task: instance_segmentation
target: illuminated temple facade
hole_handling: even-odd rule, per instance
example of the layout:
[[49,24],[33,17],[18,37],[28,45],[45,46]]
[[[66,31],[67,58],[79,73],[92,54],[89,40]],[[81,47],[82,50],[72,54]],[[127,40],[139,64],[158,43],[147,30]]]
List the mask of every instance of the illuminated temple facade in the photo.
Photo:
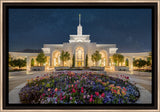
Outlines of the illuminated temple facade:
[[[91,55],[96,52],[94,51],[99,51],[101,55],[101,59],[98,63],[98,66],[109,68],[114,65],[113,61],[111,57],[112,55],[116,53],[118,49],[116,46],[116,44],[96,44],[96,42],[91,42],[90,37],[90,35],[87,35],[83,34],[83,29],[81,23],[81,18],[79,15],[79,24],[77,27],[77,34],[75,35],[69,35],[69,42],[65,42],[62,44],[44,44],[42,49],[45,54],[47,57],[47,62],[43,65],[46,66],[47,69],[51,68],[58,67],[63,65],[61,60],[60,59],[60,55],[62,50],[69,52],[70,54],[71,59],[65,62],[64,64],[65,66],[69,66],[71,67],[73,63],[72,59],[74,54],[75,58],[75,67],[84,67],[86,63],[85,64],[86,58],[86,54],[88,57],[88,67],[93,66],[95,66],[95,64],[91,59]],[[34,59],[35,61],[35,66],[38,66],[38,63],[36,63],[36,58],[38,54],[39,53],[30,53],[14,52],[10,52],[11,56],[14,58],[27,58],[27,68],[28,70],[31,66],[31,60]],[[146,58],[149,54],[148,52],[145,52],[141,53],[122,53],[123,56],[124,54],[124,60],[128,59],[129,61],[129,68],[132,69],[133,67],[133,59],[137,58],[146,59]],[[122,66],[126,65],[124,64],[126,63],[122,63]]]
[[54,67],[57,66],[61,66],[62,64],[60,60],[60,54],[62,50],[67,51],[70,53],[71,58],[72,59],[64,63],[66,64],[64,65],[72,66],[72,60],[74,54],[75,56],[75,67],[84,67],[85,65],[85,59],[87,54],[88,56],[88,66],[94,66],[95,63],[92,62],[91,57],[91,56],[96,50],[99,51],[102,56],[102,59],[98,62],[99,66],[108,66],[109,64],[109,55],[116,53],[116,52],[118,48],[116,48],[116,44],[96,44],[95,42],[91,42],[90,37],[90,35],[84,35],[83,32],[82,26],[80,22],[80,15],[79,17],[79,24],[77,27],[77,34],[75,35],[69,35],[70,39],[69,42],[68,42],[61,44],[44,44],[44,48],[42,48],[45,54],[50,57],[50,66]]

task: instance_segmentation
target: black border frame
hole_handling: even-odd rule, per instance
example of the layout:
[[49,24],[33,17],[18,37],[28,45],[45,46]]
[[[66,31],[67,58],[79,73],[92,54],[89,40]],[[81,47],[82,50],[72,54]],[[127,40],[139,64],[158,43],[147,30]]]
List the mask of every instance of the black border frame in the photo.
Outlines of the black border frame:
[[[158,3],[4,3],[2,4],[3,12],[3,60],[3,92],[3,109],[9,109],[7,110],[16,109],[58,109],[62,110],[67,109],[99,109],[103,110],[110,109],[117,109],[115,110],[122,109],[148,109],[157,109],[158,107],[158,98],[157,100],[158,90],[157,85],[158,85],[157,81],[158,71],[157,73],[158,59],[158,50],[157,52],[158,45],[157,24],[158,16],[157,18],[158,12],[157,14],[158,7]],[[152,62],[153,60],[152,69],[152,104],[129,104],[125,105],[119,104],[114,104],[114,106],[110,104],[108,105],[97,105],[99,104],[91,105],[53,105],[48,105],[50,104],[44,105],[38,105],[34,104],[34,105],[14,104],[9,104],[8,101],[9,96],[8,89],[8,63],[8,50],[9,52],[8,45],[8,19],[8,9],[11,8],[151,8],[152,10]]]

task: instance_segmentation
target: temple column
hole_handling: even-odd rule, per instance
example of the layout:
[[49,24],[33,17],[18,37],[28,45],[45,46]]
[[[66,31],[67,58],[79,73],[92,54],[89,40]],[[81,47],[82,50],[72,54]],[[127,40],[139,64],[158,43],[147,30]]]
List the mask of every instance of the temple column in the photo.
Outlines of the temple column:
[[133,73],[133,57],[131,57],[133,56],[129,57],[129,69],[131,72],[132,75]]
[[109,53],[107,51],[107,61],[106,65],[108,68],[109,64]]
[[27,56],[27,60],[26,67],[26,74],[31,74],[29,73],[30,71],[30,58],[31,57]]

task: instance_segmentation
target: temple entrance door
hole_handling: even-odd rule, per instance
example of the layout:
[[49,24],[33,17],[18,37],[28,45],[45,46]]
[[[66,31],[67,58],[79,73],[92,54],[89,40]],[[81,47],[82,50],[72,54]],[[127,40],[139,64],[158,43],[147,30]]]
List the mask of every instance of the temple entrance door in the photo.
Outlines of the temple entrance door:
[[81,47],[77,47],[75,53],[75,67],[83,67],[84,65],[84,49]]
[[78,66],[78,67],[82,67],[82,62],[77,62]]

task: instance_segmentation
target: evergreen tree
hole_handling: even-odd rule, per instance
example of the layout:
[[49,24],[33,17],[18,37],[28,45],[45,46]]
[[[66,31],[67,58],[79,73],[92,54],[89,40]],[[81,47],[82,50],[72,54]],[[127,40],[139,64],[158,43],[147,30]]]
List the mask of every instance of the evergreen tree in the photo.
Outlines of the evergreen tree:
[[75,54],[73,54],[72,63],[72,67],[75,67]]
[[84,62],[86,62],[85,66],[88,67],[88,55],[86,53],[86,61]]
[[96,62],[96,66],[97,66],[97,62],[101,59],[101,53],[100,55],[99,51],[96,51],[94,54],[93,53],[91,58],[93,62]]
[[31,66],[34,66],[34,59],[32,57],[31,62]]
[[63,62],[63,66],[64,66],[64,62],[70,60],[70,56],[69,52],[65,52],[62,50],[60,57],[61,61]]
[[44,66],[43,65],[47,60],[47,58],[43,52],[42,52],[40,53],[39,53],[36,59],[37,62],[40,63],[40,66]]

